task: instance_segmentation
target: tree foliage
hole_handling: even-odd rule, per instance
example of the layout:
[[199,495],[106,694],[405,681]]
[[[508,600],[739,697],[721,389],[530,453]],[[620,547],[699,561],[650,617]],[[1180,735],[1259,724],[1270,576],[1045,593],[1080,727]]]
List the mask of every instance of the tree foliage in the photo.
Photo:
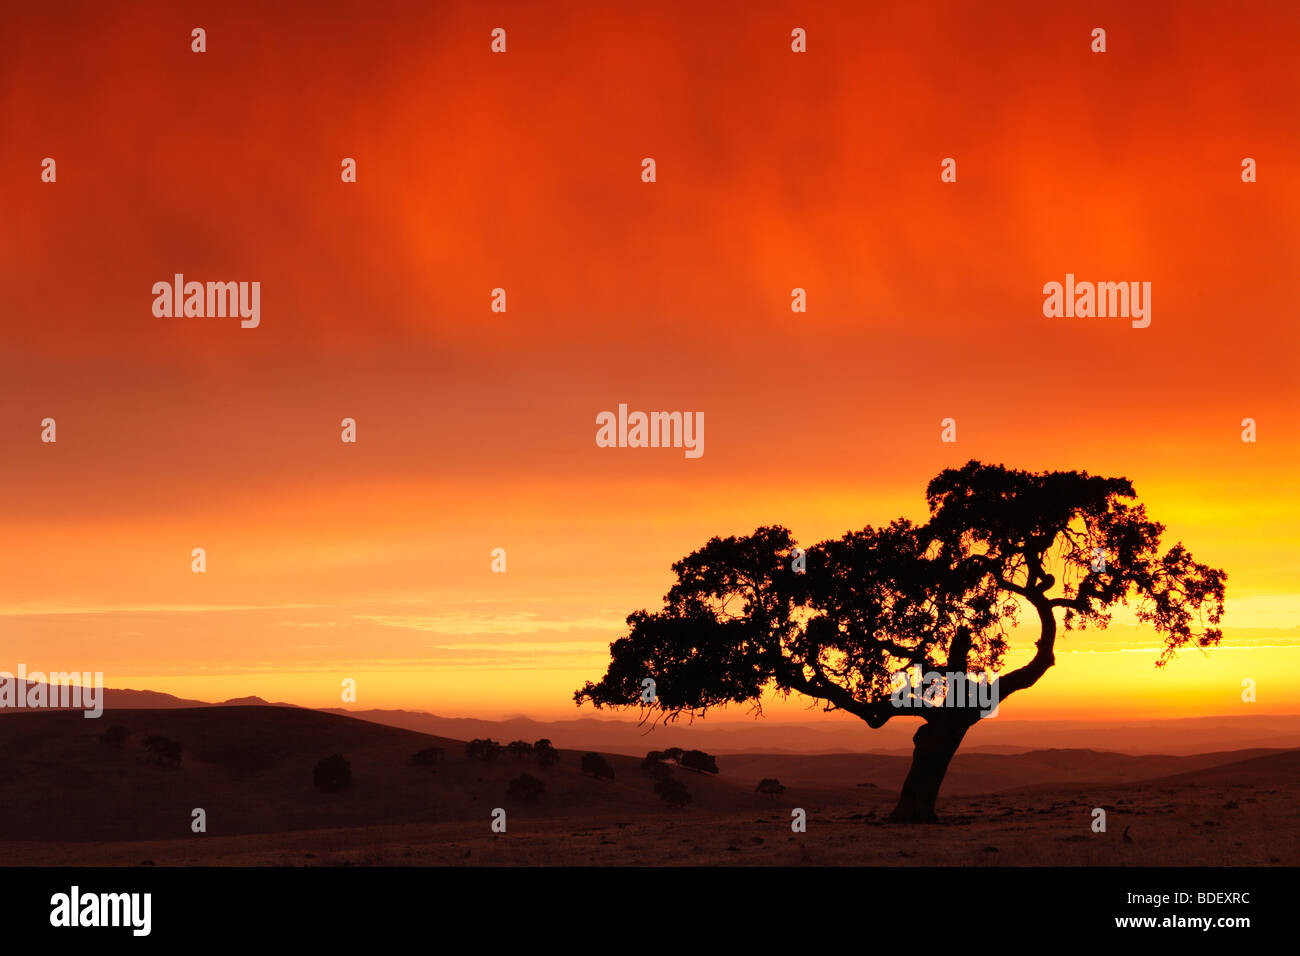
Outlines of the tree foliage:
[[696,772],[718,774],[719,770],[715,757],[700,750],[687,750],[678,761],[679,766]]
[[[757,701],[765,689],[806,694],[879,726],[900,712],[891,703],[893,675],[908,667],[1000,670],[1008,652],[1008,628],[1028,612],[1052,633],[1030,663],[1001,676],[1000,700],[1031,685],[1053,661],[1054,611],[1063,610],[1065,629],[1109,624],[1115,604],[1133,605],[1139,621],[1154,626],[1164,645],[1156,664],[1163,667],[1183,647],[1209,648],[1220,643],[1225,573],[1194,561],[1181,542],[1161,553],[1162,525],[1149,520],[1129,481],[1072,472],[1030,473],[972,462],[937,475],[925,492],[931,519],[921,526],[902,518],[882,528],[867,527],[807,548],[805,574],[790,569],[796,542],[785,527],[760,527],[751,536],[714,538],[672,566],[676,579],[659,611],[639,610],[628,616],[629,633],[613,642],[607,674],[575,692],[575,702],[618,707],[639,705],[641,678],[654,674],[660,714],[702,713],[715,706]],[[1105,570],[1093,566],[1098,553],[1106,558]]]

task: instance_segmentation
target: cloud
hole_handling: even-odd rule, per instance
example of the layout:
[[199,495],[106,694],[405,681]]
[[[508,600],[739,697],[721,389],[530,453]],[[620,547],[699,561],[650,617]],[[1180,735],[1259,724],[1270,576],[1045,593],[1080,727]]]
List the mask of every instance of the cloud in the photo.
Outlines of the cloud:
[[386,627],[415,630],[429,633],[455,635],[481,634],[486,635],[518,635],[560,631],[564,632],[596,630],[622,632],[626,627],[624,618],[580,617],[546,619],[527,612],[501,614],[478,614],[462,612],[430,616],[379,615],[352,615],[354,619]]

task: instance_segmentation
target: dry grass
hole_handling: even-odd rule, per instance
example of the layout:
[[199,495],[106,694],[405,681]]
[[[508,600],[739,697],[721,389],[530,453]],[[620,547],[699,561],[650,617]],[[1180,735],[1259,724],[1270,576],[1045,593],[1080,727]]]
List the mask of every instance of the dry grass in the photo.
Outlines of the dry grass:
[[[264,708],[224,708],[181,711],[118,712],[101,721],[85,721],[77,714],[33,714],[0,718],[0,758],[10,771],[0,785],[0,850],[10,862],[43,865],[441,865],[822,865],[887,866],[1300,865],[1300,813],[1293,798],[1300,778],[1300,751],[1152,760],[1152,771],[1176,774],[1138,782],[1132,765],[1090,751],[1045,752],[998,759],[1013,762],[1009,780],[1038,779],[1058,767],[1065,781],[968,793],[997,767],[986,760],[971,760],[959,787],[944,791],[939,826],[893,826],[882,823],[897,795],[887,786],[860,778],[874,766],[863,756],[824,759],[825,781],[815,779],[816,760],[775,756],[723,761],[723,777],[678,772],[695,797],[690,807],[674,811],[662,806],[634,758],[611,756],[617,780],[599,781],[578,772],[579,754],[565,751],[561,764],[543,772],[534,763],[503,757],[490,764],[467,760],[457,742],[313,712]],[[314,761],[337,751],[353,762],[355,786],[340,794],[318,794],[310,784]],[[166,733],[186,746],[182,769],[171,772],[149,764],[137,745],[145,733]],[[509,778],[526,771],[545,778],[547,791],[537,805],[515,804],[505,796]],[[435,741],[447,747],[449,761],[435,771],[410,765],[409,755]],[[752,792],[759,775],[782,775],[792,782],[783,798],[772,800]],[[132,727],[135,746],[118,751],[97,737],[112,722]],[[508,833],[492,834],[489,814],[498,806],[508,811]],[[190,833],[191,808],[207,809],[208,833]],[[792,807],[807,810],[807,833],[790,832]],[[1092,832],[1093,807],[1107,808],[1107,833]]]

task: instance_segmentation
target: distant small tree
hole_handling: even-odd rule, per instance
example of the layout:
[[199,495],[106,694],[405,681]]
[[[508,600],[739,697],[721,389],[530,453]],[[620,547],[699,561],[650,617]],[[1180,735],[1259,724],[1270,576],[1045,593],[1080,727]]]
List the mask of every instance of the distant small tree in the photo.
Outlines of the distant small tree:
[[540,766],[545,769],[560,761],[560,752],[553,747],[550,739],[544,738],[536,741],[533,745],[533,754]]
[[115,747],[120,748],[128,736],[130,736],[130,732],[127,728],[120,725],[115,725],[110,727],[102,734],[100,738],[103,742]]
[[180,766],[182,754],[182,745],[164,736],[155,735],[145,738],[144,747],[161,767],[174,769]]
[[475,739],[466,744],[466,753],[469,758],[487,761],[492,760],[499,756],[503,750],[502,744],[491,739]]
[[679,808],[685,807],[692,799],[691,795],[683,783],[674,777],[669,776],[655,783],[655,791],[665,803],[672,807]]
[[596,753],[588,753],[582,756],[581,767],[583,773],[590,774],[598,778],[613,780],[615,776],[614,770],[603,755]]
[[533,744],[523,740],[514,740],[506,748],[508,753],[517,758],[523,758],[532,756],[534,748]]
[[314,784],[316,788],[324,792],[336,792],[350,787],[352,782],[350,763],[339,754],[334,754],[317,762],[314,771]]
[[536,802],[543,793],[545,788],[544,782],[530,774],[524,773],[509,782],[507,793],[510,797],[517,797],[528,802]]
[[699,772],[705,772],[715,774],[719,772],[715,757],[699,750],[688,750],[680,757],[678,762],[681,767]]
[[649,751],[641,764],[640,769],[645,772],[652,772],[658,767],[663,765],[664,753],[661,751]]
[[412,755],[411,760],[413,764],[424,766],[434,766],[445,761],[445,749],[439,746],[430,746]]
[[764,778],[759,783],[756,789],[758,793],[774,797],[782,795],[786,788],[775,778]]

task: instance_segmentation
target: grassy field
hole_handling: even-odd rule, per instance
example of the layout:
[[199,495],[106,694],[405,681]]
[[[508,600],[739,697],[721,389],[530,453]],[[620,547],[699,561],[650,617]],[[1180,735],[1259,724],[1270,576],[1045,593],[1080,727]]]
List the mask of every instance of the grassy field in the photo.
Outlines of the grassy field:
[[[880,755],[741,755],[722,758],[719,776],[676,771],[693,796],[686,809],[664,807],[635,757],[607,756],[616,778],[602,781],[579,771],[581,754],[566,750],[553,768],[505,755],[487,762],[466,758],[463,743],[308,710],[262,707],[117,712],[93,722],[75,713],[29,713],[0,717],[0,755],[8,772],[0,783],[0,849],[13,864],[56,865],[734,865],[1300,865],[1299,750],[1279,750],[1146,758],[1079,750],[957,756],[942,796],[940,826],[886,825],[907,759]],[[353,786],[339,793],[321,793],[311,783],[315,761],[339,752],[352,764]],[[151,763],[140,742],[149,734],[165,734],[185,747],[179,770]],[[525,771],[545,781],[545,791],[534,804],[506,796],[510,780]],[[434,744],[446,748],[447,761],[432,769],[411,764],[412,753]],[[132,730],[121,749],[105,744],[98,735],[115,723]],[[778,799],[755,793],[763,776],[779,777],[788,787]],[[497,807],[506,810],[506,833],[491,832],[491,814]],[[192,809],[206,811],[207,832],[191,832]],[[805,810],[807,831],[791,832],[791,810]],[[1093,832],[1093,808],[1107,810],[1107,832]]]

